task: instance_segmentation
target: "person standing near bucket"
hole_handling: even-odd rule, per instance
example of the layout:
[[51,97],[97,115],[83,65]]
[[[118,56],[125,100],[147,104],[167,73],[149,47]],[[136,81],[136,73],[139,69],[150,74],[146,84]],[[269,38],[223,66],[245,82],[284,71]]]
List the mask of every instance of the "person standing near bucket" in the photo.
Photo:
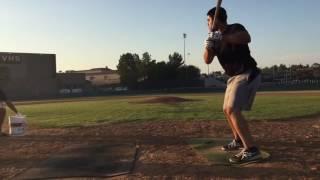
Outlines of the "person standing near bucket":
[[0,89],[0,131],[1,129],[0,134],[0,136],[4,136],[6,134],[2,132],[2,126],[5,118],[6,112],[6,104],[14,113],[18,114],[18,111],[12,102],[8,100],[5,93]]

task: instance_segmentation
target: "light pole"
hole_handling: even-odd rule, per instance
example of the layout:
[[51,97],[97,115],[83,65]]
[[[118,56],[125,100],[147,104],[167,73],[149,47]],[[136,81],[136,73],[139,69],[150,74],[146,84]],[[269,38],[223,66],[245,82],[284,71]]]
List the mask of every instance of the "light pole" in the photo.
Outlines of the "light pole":
[[184,43],[184,63],[186,66],[186,56],[185,52],[186,48],[186,42],[187,34],[185,33],[183,33]]
[[186,52],[185,54],[186,46],[186,42],[187,34],[185,33],[183,33],[184,43],[184,57],[183,61],[184,59],[185,71],[185,77],[187,81],[187,72],[186,57]]

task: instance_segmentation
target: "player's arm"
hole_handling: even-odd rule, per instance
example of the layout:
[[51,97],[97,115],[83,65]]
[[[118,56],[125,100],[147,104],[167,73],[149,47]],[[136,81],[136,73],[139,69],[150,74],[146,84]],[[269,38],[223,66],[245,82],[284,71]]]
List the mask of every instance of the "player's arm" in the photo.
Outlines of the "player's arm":
[[18,111],[14,105],[11,101],[7,100],[6,103],[9,108],[14,112],[17,114],[18,114]]
[[0,101],[1,101],[5,102],[10,109],[17,114],[18,112],[16,108],[10,100],[9,101],[5,93],[0,89]]
[[246,31],[238,31],[240,32],[236,32],[232,34],[228,34],[221,37],[223,38],[222,40],[227,43],[232,44],[249,44],[251,42],[251,38],[249,33]]
[[236,23],[238,24],[233,24],[231,28],[233,29],[232,32],[234,33],[229,33],[222,36],[222,41],[229,44],[234,44],[245,45],[250,43],[251,42],[251,38],[250,35],[246,29],[243,25]]
[[203,57],[206,64],[211,64],[213,60],[216,55],[213,49],[209,48],[205,48]]
[[209,33],[209,37],[205,40],[205,48],[203,57],[206,64],[211,64],[213,60],[216,55],[214,48],[215,44],[215,40],[213,36],[213,33]]

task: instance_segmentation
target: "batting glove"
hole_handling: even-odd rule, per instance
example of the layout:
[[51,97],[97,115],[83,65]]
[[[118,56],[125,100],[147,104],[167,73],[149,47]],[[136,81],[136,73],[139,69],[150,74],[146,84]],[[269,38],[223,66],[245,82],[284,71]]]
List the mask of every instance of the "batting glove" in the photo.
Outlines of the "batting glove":
[[208,38],[205,41],[205,47],[209,49],[214,49],[216,50],[219,46],[221,43],[222,37],[222,33],[219,31],[214,31],[216,32],[211,32],[208,34]]

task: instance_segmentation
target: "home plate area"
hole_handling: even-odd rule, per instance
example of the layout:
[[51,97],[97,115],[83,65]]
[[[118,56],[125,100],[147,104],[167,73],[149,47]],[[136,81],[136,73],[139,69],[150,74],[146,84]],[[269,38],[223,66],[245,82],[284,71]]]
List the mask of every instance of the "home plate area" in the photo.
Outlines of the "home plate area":
[[[230,158],[239,152],[240,151],[228,152],[221,150],[221,147],[231,141],[230,139],[222,138],[194,138],[196,139],[191,139],[186,142],[198,153],[203,156],[209,161],[211,165],[221,165],[225,166],[230,165],[236,165],[229,162],[229,158]],[[262,159],[258,162],[267,161],[271,156],[268,152],[261,150],[260,151],[262,155]],[[250,163],[246,163],[244,164],[236,164],[239,165],[245,165]]]

